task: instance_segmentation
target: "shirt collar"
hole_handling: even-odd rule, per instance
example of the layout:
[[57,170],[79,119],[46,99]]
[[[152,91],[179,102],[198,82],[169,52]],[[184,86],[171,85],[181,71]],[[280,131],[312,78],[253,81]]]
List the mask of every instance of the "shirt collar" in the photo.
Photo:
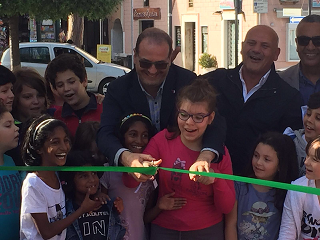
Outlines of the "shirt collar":
[[[90,111],[88,110],[93,110],[97,109],[97,102],[96,97],[93,93],[87,92],[88,96],[89,94],[90,99],[89,103],[85,107],[85,112]],[[64,102],[62,109],[61,116],[64,118],[73,115],[74,111],[75,111],[68,103]]]
[[[166,77],[160,86],[159,89],[157,93],[157,97],[160,93],[160,95],[162,94],[164,83],[165,85]],[[138,81],[141,88],[144,93],[148,96],[152,97],[144,88],[141,83],[139,76],[138,77]]]
[[[271,71],[271,70],[270,68],[268,72],[267,70],[267,73],[263,76],[262,77],[259,82],[256,86],[259,87],[263,85],[267,80],[267,78],[268,78]],[[242,84],[245,84],[245,82],[242,75],[242,70],[243,66],[242,65],[239,71],[240,81],[241,79]]]

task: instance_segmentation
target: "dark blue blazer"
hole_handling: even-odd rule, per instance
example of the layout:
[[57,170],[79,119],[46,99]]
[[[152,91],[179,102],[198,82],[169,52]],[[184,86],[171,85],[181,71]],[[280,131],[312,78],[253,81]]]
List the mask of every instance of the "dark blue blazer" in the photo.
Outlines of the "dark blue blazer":
[[[148,101],[139,84],[137,74],[135,68],[131,72],[111,82],[108,87],[103,104],[103,112],[101,116],[101,124],[97,136],[97,143],[100,150],[109,160],[110,165],[117,165],[113,161],[118,150],[123,147],[115,133],[118,129],[114,129],[119,126],[119,122],[125,115],[133,113],[140,113],[150,117],[150,113]],[[163,89],[162,101],[160,113],[160,126],[161,130],[173,125],[176,121],[175,117],[176,115],[175,100],[178,90],[191,83],[197,77],[194,73],[178,66],[171,64]],[[218,115],[205,134],[203,147],[208,147],[216,150],[220,153],[224,153],[223,145],[225,137],[226,127],[224,119]]]

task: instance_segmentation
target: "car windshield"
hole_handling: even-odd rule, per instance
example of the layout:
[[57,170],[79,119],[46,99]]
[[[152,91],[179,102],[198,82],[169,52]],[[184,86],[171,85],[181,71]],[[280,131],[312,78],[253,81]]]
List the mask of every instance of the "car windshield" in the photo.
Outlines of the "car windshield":
[[87,52],[77,47],[75,47],[77,50],[79,52],[84,56],[88,58],[92,61],[96,63],[100,63],[100,61],[93,56]]

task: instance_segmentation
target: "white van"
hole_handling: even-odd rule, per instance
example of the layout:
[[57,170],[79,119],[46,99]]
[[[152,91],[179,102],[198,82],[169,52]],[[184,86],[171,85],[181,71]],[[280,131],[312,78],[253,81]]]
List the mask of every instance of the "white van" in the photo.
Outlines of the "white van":
[[[85,51],[71,44],[65,43],[41,42],[28,42],[19,44],[20,52],[20,56],[21,66],[30,67],[35,68],[43,77],[45,72],[47,65],[50,61],[60,54],[65,53],[71,53],[79,55],[83,58],[87,73],[88,79],[88,85],[87,90],[93,92],[98,92],[102,94],[106,92],[106,88],[109,83],[113,80],[129,72],[130,69],[122,66],[110,63],[105,63],[97,59]],[[8,47],[3,53],[1,59],[1,65],[2,65],[10,69],[11,68],[10,57],[10,50]]]

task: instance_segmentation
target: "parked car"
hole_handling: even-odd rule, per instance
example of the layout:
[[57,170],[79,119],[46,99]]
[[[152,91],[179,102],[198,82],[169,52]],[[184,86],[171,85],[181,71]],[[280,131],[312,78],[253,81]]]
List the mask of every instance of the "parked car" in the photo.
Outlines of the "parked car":
[[[85,51],[71,44],[65,43],[41,42],[36,42],[32,43],[28,42],[19,44],[20,52],[20,56],[21,66],[31,67],[36,69],[42,76],[44,76],[47,65],[50,61],[60,54],[65,53],[69,53],[76,54],[83,58],[84,64],[86,68],[88,80],[88,91],[97,92],[102,94],[106,92],[106,88],[109,83],[113,80],[129,72],[130,69],[122,66],[110,63],[106,63],[99,60],[94,57]],[[10,56],[10,52],[8,47],[3,53],[1,59],[1,65],[11,69]]]

